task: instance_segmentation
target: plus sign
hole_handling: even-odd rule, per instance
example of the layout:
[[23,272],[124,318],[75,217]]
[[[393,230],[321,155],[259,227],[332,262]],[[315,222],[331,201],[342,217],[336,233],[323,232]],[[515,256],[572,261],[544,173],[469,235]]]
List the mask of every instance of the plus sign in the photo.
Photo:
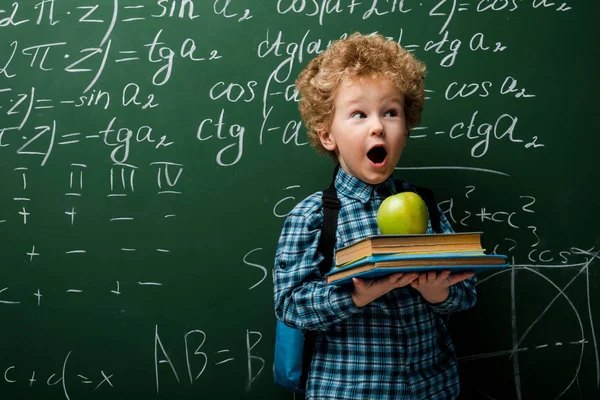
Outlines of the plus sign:
[[35,378],[35,371],[33,371],[31,378],[29,379],[30,385],[29,384],[30,388],[33,384],[33,383],[37,381]]
[[37,297],[37,301],[39,307],[41,299],[42,296],[40,292],[39,287],[36,293],[33,293],[35,294],[33,295]]
[[34,245],[30,253],[27,253],[25,254],[30,256],[30,262],[31,262],[34,256],[39,256],[40,254],[35,252],[35,247]]
[[32,214],[26,211],[25,207],[23,207],[23,211],[20,211],[19,214],[22,215],[23,215],[23,221],[25,225],[27,222],[27,216]]
[[66,216],[67,215],[70,215],[71,217],[71,223],[73,226],[74,222],[74,218],[75,214],[77,214],[74,209],[74,207],[73,206],[71,211],[65,211]]

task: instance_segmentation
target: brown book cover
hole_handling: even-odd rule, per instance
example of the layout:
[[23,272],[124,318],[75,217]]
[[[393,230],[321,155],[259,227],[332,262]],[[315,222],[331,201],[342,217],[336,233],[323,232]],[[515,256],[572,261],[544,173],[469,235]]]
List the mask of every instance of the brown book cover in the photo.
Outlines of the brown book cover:
[[337,266],[363,257],[376,254],[399,253],[428,253],[469,251],[467,252],[479,251],[483,252],[481,245],[481,238],[482,232],[466,232],[464,233],[434,234],[408,235],[376,235],[367,237],[351,245],[338,249],[335,254],[335,262]]

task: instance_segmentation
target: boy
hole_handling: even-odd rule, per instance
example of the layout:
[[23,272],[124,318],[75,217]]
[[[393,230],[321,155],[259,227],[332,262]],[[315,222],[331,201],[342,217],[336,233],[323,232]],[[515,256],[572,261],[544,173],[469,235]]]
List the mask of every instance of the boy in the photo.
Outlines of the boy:
[[[353,287],[326,285],[318,266],[324,256],[317,251],[323,217],[320,191],[301,201],[287,217],[279,240],[275,263],[275,311],[278,318],[291,327],[318,332],[306,389],[307,399],[452,399],[459,394],[459,385],[456,356],[442,315],[472,307],[476,301],[475,280],[471,272],[451,274],[447,271],[440,272],[396,274],[376,280],[354,279]],[[301,98],[299,108],[308,130],[309,139],[316,149],[331,155],[340,166],[335,183],[340,202],[335,249],[351,244],[368,235],[379,234],[376,219],[377,209],[384,199],[395,192],[393,172],[407,141],[409,129],[419,124],[424,101],[423,81],[426,68],[409,53],[397,44],[378,35],[368,36],[354,34],[346,39],[337,41],[307,65],[296,82]],[[441,226],[445,232],[454,232],[441,212]]]

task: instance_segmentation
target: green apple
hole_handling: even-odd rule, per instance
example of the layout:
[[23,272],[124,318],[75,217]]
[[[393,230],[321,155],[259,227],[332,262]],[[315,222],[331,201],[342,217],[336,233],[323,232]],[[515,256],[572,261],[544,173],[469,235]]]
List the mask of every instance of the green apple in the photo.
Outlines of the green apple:
[[377,221],[379,229],[382,234],[423,234],[427,231],[429,217],[426,204],[420,196],[413,192],[402,192],[391,196],[385,199],[380,206],[377,213]]

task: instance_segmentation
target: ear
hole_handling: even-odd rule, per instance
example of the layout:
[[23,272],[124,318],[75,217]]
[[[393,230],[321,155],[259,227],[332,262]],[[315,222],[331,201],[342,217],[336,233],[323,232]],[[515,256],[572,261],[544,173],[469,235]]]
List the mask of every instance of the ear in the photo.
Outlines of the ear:
[[330,151],[334,151],[337,149],[337,145],[334,137],[325,129],[320,129],[322,130],[317,130],[317,133],[319,137],[321,143],[326,150]]

